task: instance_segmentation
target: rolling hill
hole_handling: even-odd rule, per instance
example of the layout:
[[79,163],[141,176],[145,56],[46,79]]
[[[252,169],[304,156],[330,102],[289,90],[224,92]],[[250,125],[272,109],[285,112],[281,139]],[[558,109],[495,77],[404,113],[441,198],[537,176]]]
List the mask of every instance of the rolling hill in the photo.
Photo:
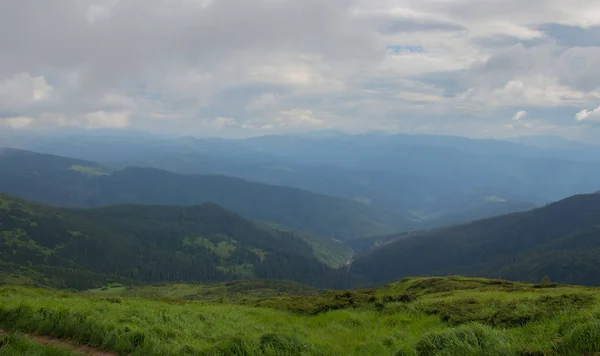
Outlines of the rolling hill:
[[357,257],[351,267],[351,272],[364,278],[370,282],[378,284],[409,276],[451,275],[456,274],[530,281],[538,281],[547,274],[556,282],[587,285],[600,285],[600,276],[597,272],[600,268],[600,193],[575,196],[528,212],[511,214],[466,224],[412,234],[404,238],[400,238]]
[[352,200],[323,195],[293,188],[256,183],[220,175],[183,175],[152,168],[129,167],[115,172],[97,163],[12,149],[4,149],[0,155],[0,191],[21,198],[46,204],[67,207],[97,207],[122,204],[163,205],[196,205],[207,202],[212,202],[249,218],[273,222],[296,229],[306,230],[318,235],[343,239],[372,234],[388,233],[413,227],[414,223],[396,215],[387,213],[368,204]]
[[293,280],[319,287],[342,287],[348,283],[346,276],[322,263],[316,257],[310,244],[293,234],[249,221],[214,204],[187,207],[145,206],[116,206],[94,209],[62,209],[28,203],[2,194],[0,200],[0,270],[37,276],[40,284],[77,288],[88,288],[102,284],[108,279],[120,279],[145,283],[165,281],[198,281],[207,282],[257,278]]

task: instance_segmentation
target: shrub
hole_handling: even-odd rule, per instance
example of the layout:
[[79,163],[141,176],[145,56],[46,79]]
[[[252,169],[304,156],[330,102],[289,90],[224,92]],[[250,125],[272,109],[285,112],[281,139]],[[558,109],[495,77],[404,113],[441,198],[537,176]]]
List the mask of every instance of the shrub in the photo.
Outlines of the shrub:
[[317,296],[301,297],[295,297],[271,298],[258,301],[254,305],[260,307],[268,307],[276,309],[282,309],[304,314],[314,315],[333,310],[350,309],[357,308],[362,306],[376,303],[378,298],[370,292],[344,291],[328,291],[328,292]]
[[589,306],[594,303],[595,299],[593,295],[589,294],[573,293],[568,294],[563,294],[556,296],[542,296],[536,300],[536,304],[542,307],[546,310],[556,311],[574,308],[579,309]]
[[393,302],[400,302],[407,303],[411,302],[415,299],[413,295],[406,293],[403,294],[391,296],[387,296],[383,297],[383,301],[388,303]]
[[74,354],[70,350],[49,345],[42,345],[29,340],[23,337],[13,334],[9,334],[0,336],[0,355],[17,355],[40,356],[70,356]]
[[582,309],[594,303],[595,297],[589,294],[574,293],[554,296],[545,296],[535,299],[528,298],[508,301],[490,300],[484,302],[475,298],[467,298],[444,301],[422,305],[421,309],[429,314],[439,315],[442,321],[452,325],[457,325],[471,322],[475,322],[493,326],[510,327],[517,327],[541,319],[559,311],[573,309]]
[[299,355],[307,350],[308,346],[305,342],[294,336],[274,333],[270,333],[261,336],[260,341],[260,348],[263,352],[267,352],[271,351],[277,354],[286,355]]
[[541,282],[542,285],[547,285],[551,283],[550,278],[548,275],[544,275],[544,276]]
[[532,288],[537,289],[550,288],[554,288],[558,287],[558,284],[554,283],[549,283],[545,284],[542,283],[538,284],[534,284],[532,287]]
[[486,317],[484,322],[489,325],[499,327],[514,327],[523,326],[532,321],[538,320],[542,317],[541,312],[536,308],[532,307],[526,303],[510,302],[506,302],[499,305],[497,310],[492,314]]
[[427,334],[417,343],[416,348],[418,355],[423,355],[432,356],[437,355],[442,356],[446,355],[450,356],[465,355],[463,356],[477,355],[500,356],[512,354],[506,340],[501,333],[487,326],[476,324],[470,324],[468,325],[463,325],[454,329],[431,333]]
[[231,337],[220,342],[215,348],[217,352],[215,353],[220,355],[243,356],[249,356],[257,354],[252,346],[251,343],[240,337]]
[[118,304],[122,303],[122,299],[119,297],[108,297],[104,299],[109,303]]
[[375,308],[378,312],[382,312],[386,309],[386,305],[382,302],[377,302],[373,304]]
[[554,356],[556,353],[552,350],[541,350],[527,349],[523,349],[518,352],[518,356]]
[[567,332],[563,339],[562,348],[563,353],[570,355],[577,355],[600,352],[600,320],[594,320],[576,326],[569,332]]
[[411,348],[407,347],[403,347],[403,348],[397,350],[394,354],[394,356],[416,356],[417,354],[415,350]]

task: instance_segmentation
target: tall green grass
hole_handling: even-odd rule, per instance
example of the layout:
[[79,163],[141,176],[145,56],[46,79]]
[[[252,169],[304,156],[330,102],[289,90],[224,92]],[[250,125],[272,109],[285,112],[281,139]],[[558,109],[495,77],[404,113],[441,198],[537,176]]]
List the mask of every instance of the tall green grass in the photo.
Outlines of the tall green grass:
[[533,288],[525,286],[512,286],[465,281],[465,289],[460,289],[457,280],[449,280],[449,285],[411,280],[376,290],[327,293],[317,296],[271,298],[253,305],[225,304],[174,299],[154,300],[108,295],[75,294],[17,287],[0,287],[0,328],[28,333],[35,333],[66,339],[123,355],[420,355],[577,355],[600,352],[600,306],[594,289],[564,287],[554,288]]
[[455,356],[453,355],[476,356],[484,355],[491,356],[501,356],[514,354],[511,349],[511,345],[503,332],[478,324],[469,324],[439,332],[427,333],[416,345],[416,350],[419,355],[440,355]]
[[565,354],[576,355],[600,353],[600,320],[596,319],[575,325],[567,332],[563,341],[562,349]]
[[414,340],[426,330],[442,326],[439,318],[407,309],[391,313],[379,312],[372,307],[331,311],[311,316],[286,311],[247,306],[178,301],[163,302],[133,298],[88,296],[12,287],[2,287],[0,291],[0,327],[30,333],[37,333],[63,339],[69,339],[101,349],[121,354],[142,355],[245,355],[339,355],[390,354],[407,340]]
[[0,335],[0,355],[5,356],[76,356],[69,349],[56,347],[49,345],[43,345],[29,340],[21,336],[13,334],[9,334],[5,335]]

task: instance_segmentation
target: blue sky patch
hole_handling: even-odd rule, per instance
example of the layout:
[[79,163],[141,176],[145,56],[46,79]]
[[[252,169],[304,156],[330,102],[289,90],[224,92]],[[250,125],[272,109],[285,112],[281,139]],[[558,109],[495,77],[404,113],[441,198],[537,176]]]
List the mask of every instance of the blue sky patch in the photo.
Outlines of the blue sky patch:
[[387,51],[391,54],[412,53],[424,53],[425,49],[421,46],[407,45],[390,45],[386,47]]

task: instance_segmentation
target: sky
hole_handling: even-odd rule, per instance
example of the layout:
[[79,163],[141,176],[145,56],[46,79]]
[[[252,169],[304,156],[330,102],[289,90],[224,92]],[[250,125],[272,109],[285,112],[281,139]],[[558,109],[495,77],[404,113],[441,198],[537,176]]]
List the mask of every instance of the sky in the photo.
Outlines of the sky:
[[69,128],[136,130],[183,135],[233,137],[332,129],[353,132],[377,131],[457,135],[473,137],[498,137],[549,134],[600,143],[600,2],[596,0],[43,0],[4,0],[0,2],[0,130],[29,130]]

